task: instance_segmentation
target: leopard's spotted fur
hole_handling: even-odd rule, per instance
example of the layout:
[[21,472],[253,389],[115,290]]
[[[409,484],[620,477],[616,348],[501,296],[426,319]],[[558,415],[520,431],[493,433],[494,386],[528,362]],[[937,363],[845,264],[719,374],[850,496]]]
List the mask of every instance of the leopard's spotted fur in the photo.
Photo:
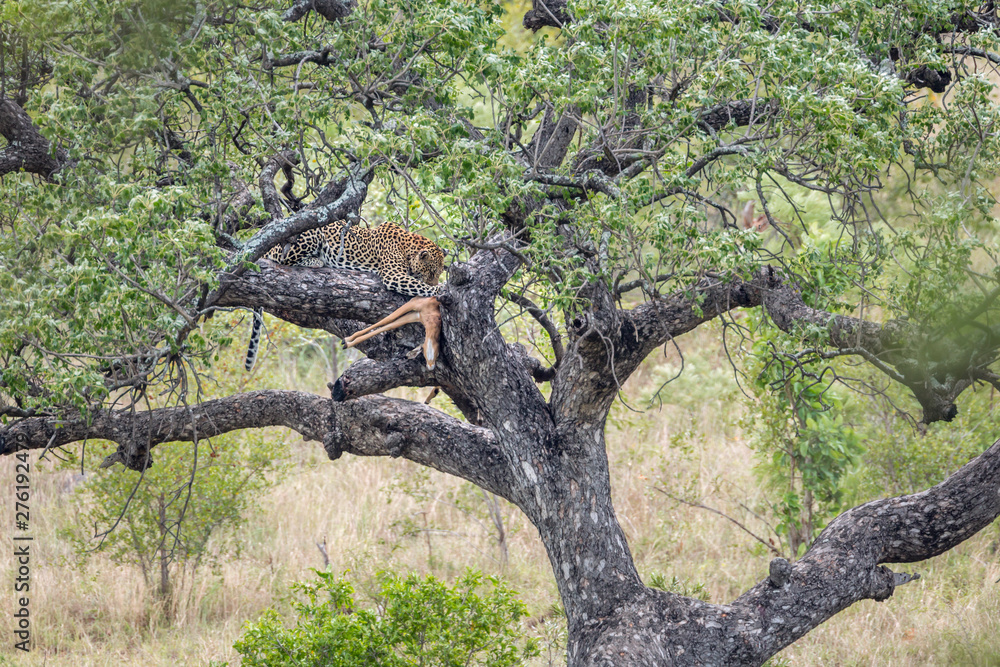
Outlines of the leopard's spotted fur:
[[[435,243],[420,235],[409,232],[392,223],[387,222],[373,229],[353,227],[344,222],[301,233],[290,245],[274,247],[263,257],[282,264],[303,266],[344,268],[373,271],[378,274],[388,289],[410,296],[435,296],[440,292],[439,278],[443,269],[444,253]],[[251,370],[256,360],[263,321],[261,312],[258,308],[254,313],[253,326],[245,363],[246,371]]]

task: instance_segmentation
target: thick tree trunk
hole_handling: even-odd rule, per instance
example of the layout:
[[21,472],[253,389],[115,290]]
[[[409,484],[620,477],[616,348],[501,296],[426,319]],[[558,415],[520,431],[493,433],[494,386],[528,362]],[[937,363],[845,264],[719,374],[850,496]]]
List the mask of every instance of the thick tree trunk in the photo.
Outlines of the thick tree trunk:
[[[590,299],[595,306],[567,324],[569,340],[547,401],[532,380],[540,364],[499,334],[493,310],[496,297],[518,263],[507,252],[487,251],[452,269],[442,303],[442,355],[433,372],[403,356],[423,338],[418,327],[405,327],[369,342],[368,359],[351,365],[332,387],[332,399],[293,391],[257,391],[185,407],[144,411],[96,411],[85,421],[76,414],[25,418],[0,429],[1,451],[59,446],[91,437],[115,440],[121,448],[111,459],[141,470],[148,446],[162,442],[206,438],[237,429],[283,425],[321,443],[332,460],[343,455],[403,457],[467,480],[516,504],[537,528],[549,557],[569,623],[569,665],[758,665],[847,606],[864,599],[884,600],[913,577],[892,573],[882,563],[918,561],[948,550],[989,524],[1000,514],[1000,442],[937,487],[916,495],[874,502],[851,510],[834,520],[804,557],[794,564],[775,558],[767,577],[729,605],[710,604],[643,586],[613,507],[604,439],[605,419],[621,384],[654,347],[732,308],[764,305],[779,323],[819,320],[829,315],[805,308],[774,272],[764,272],[753,282],[715,280],[699,285],[700,300],[686,294],[654,301],[624,312],[596,288]],[[262,306],[300,324],[318,326],[342,336],[393,311],[402,299],[381,289],[376,278],[355,272],[265,266],[263,272],[230,279],[220,289],[219,305]],[[469,421],[463,422],[423,404],[369,395],[400,385],[438,385],[454,399]],[[831,345],[897,345],[899,333],[840,316],[830,333]]]
[[[610,288],[598,281],[580,287],[574,312],[566,317],[566,346],[545,313],[518,296],[551,335],[558,362],[547,370],[520,345],[503,340],[495,315],[495,301],[523,257],[514,245],[529,238],[529,218],[542,203],[517,200],[498,214],[514,235],[493,241],[466,263],[453,265],[442,296],[442,354],[434,370],[405,356],[423,337],[415,324],[380,336],[360,346],[368,358],[351,365],[331,386],[331,398],[290,391],[257,391],[174,408],[50,412],[0,405],[0,416],[14,418],[0,426],[0,453],[57,447],[94,437],[116,441],[120,449],[105,461],[141,471],[152,462],[149,448],[168,441],[193,441],[240,429],[282,425],[321,443],[332,461],[343,455],[401,457],[462,478],[517,505],[536,526],[547,551],[568,619],[570,665],[758,665],[847,606],[864,599],[884,600],[913,577],[892,573],[882,563],[918,561],[948,550],[991,523],[1000,513],[1000,442],[938,486],[916,495],[873,502],[850,510],[833,521],[799,562],[773,559],[768,576],[729,605],[710,604],[643,586],[613,507],[604,437],[606,416],[623,382],[655,348],[732,309],[761,307],[778,329],[808,337],[809,344],[834,354],[858,355],[913,392],[928,422],[954,417],[956,397],[976,380],[1000,385],[990,367],[995,358],[995,332],[950,346],[936,343],[907,321],[881,324],[811,308],[781,272],[765,265],[752,277],[705,270],[689,290],[623,309],[619,300],[628,283]],[[241,247],[196,305],[174,304],[187,323],[175,336],[178,343],[218,307],[263,308],[289,322],[345,336],[393,311],[405,301],[369,273],[285,267],[264,262],[256,273],[248,265],[302,232],[359,216],[375,166],[353,161],[310,202],[284,218],[274,176],[305,156],[282,150],[265,163],[258,179],[263,207],[271,221]],[[633,124],[635,110],[652,94],[625,79],[631,93],[620,120],[574,158],[568,156],[581,126],[578,109],[546,106],[529,145],[505,156],[526,170],[525,180],[618,199],[625,184],[674,150],[669,143],[620,158],[615,149],[639,147],[653,136]],[[66,152],[48,142],[19,103],[0,95],[0,176],[22,170],[50,179],[72,164]],[[718,99],[689,116],[698,133],[676,137],[690,149],[734,126],[761,129],[783,114],[779,103],[754,95],[753,99]],[[421,404],[373,395],[400,386],[441,386],[467,418],[464,422]],[[352,14],[355,0],[294,0],[282,18],[297,22],[311,13],[334,23]],[[296,84],[304,63],[345,66],[345,57],[325,48],[262,58],[265,70],[296,66]],[[560,27],[574,19],[566,0],[534,0],[523,21],[527,28]],[[991,3],[981,11],[954,16],[951,26],[927,26],[934,39],[944,30],[970,32],[998,23]],[[398,69],[388,89],[365,88],[363,104],[380,96],[405,111],[400,92],[417,86],[418,78]],[[724,156],[739,154],[753,145],[739,141],[707,150],[682,172],[690,180]],[[600,275],[610,275],[597,250],[583,245],[564,248]],[[159,552],[161,594],[168,597],[170,550],[165,543]],[[186,163],[194,158],[167,127],[165,147]],[[232,208],[252,215],[253,199],[244,185]],[[921,86],[936,74],[923,67],[907,76]],[[233,212],[216,224],[231,233],[240,222]],[[423,106],[448,112],[434,95],[422,94]],[[782,20],[762,14],[761,25],[776,33]],[[649,203],[684,192],[679,186],[662,189]],[[465,121],[469,136],[486,147],[485,134]],[[546,400],[535,381],[551,381],[551,396]],[[412,155],[390,166],[403,176]],[[565,195],[554,189],[545,204],[557,204]],[[720,20],[737,23],[737,15],[720,10]],[[387,47],[377,39],[363,49]]]
[[541,448],[522,464],[517,484],[523,493],[515,500],[538,530],[548,555],[564,605],[569,625],[569,653],[572,664],[591,652],[595,631],[645,592],[611,501],[609,473],[602,430],[588,429],[561,432],[546,451]]

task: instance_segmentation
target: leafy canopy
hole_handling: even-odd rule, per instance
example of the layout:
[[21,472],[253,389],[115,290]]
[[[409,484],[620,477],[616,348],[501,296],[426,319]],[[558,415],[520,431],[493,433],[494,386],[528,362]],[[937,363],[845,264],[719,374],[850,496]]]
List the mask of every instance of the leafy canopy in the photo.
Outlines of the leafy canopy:
[[[23,90],[23,105],[45,137],[68,154],[69,163],[49,182],[27,174],[6,174],[0,185],[0,391],[22,411],[91,408],[143,383],[162,386],[174,398],[198,391],[189,378],[208,369],[232,332],[208,321],[204,300],[217,285],[230,248],[270,218],[255,191],[263,162],[283,149],[299,153],[285,212],[314,196],[352,161],[378,166],[363,214],[373,223],[389,218],[429,234],[461,258],[504,228],[524,241],[524,263],[512,286],[548,305],[575,311],[588,281],[636,287],[618,295],[624,305],[689,286],[702,275],[747,275],[765,260],[784,267],[818,308],[917,321],[926,331],[978,337],[996,309],[997,270],[993,187],[1000,147],[992,76],[980,61],[961,59],[939,39],[957,9],[945,2],[909,3],[903,12],[879,2],[704,2],[700,0],[578,0],[562,29],[529,34],[516,25],[527,3],[383,0],[360,3],[346,19],[283,21],[287,0],[243,4],[222,0],[9,0],[0,8],[5,54],[29,67],[2,69],[3,90]],[[912,82],[920,70],[957,72],[945,103]],[[753,198],[777,229],[760,234],[739,224],[737,209]],[[995,49],[998,35],[985,27],[952,41],[967,49]],[[561,119],[572,119],[571,142],[553,157],[547,128]],[[815,224],[824,224],[831,242],[815,243]]]

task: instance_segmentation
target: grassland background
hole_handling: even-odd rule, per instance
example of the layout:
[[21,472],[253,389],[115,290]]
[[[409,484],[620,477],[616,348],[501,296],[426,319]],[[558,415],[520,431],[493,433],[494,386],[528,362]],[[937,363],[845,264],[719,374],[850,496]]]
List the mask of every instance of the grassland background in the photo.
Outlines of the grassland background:
[[[401,460],[346,457],[328,462],[321,445],[275,428],[271,434],[284,442],[289,469],[242,528],[228,537],[240,550],[182,580],[169,624],[152,604],[138,568],[116,566],[100,553],[81,558],[68,536],[82,523],[80,484],[73,471],[50,466],[33,474],[32,517],[34,529],[31,606],[35,647],[28,656],[13,650],[13,529],[3,530],[0,664],[64,666],[111,665],[206,665],[212,660],[240,664],[231,647],[243,624],[271,605],[289,613],[288,585],[324,565],[317,543],[325,542],[334,572],[346,572],[364,593],[365,582],[379,569],[433,574],[449,581],[469,566],[503,578],[520,593],[532,613],[523,631],[539,638],[544,649],[538,665],[564,665],[565,630],[557,615],[558,596],[549,564],[536,532],[517,509],[500,500],[509,558],[505,564],[481,492],[467,483]],[[628,382],[609,422],[608,443],[615,506],[642,576],[676,577],[689,586],[702,584],[713,602],[729,602],[766,574],[770,553],[754,539],[717,514],[678,503],[659,490],[695,499],[738,518],[764,501],[740,420],[746,407],[716,328],[709,326],[679,340],[685,358],[684,373],[662,390],[663,407],[650,406],[650,397],[680,366],[675,351],[652,356]],[[898,590],[886,603],[862,602],[840,614],[782,653],[778,665],[1000,665],[1000,531],[996,524],[949,553],[903,569],[920,572],[923,578]],[[236,343],[216,369],[250,388],[280,386],[323,393],[332,372],[329,340],[316,341],[275,321],[272,339],[285,344],[270,348],[253,376],[238,376],[242,351]],[[0,514],[10,527],[13,520],[13,459],[0,461]],[[425,390],[395,395],[423,399]],[[762,523],[751,527],[765,535]]]

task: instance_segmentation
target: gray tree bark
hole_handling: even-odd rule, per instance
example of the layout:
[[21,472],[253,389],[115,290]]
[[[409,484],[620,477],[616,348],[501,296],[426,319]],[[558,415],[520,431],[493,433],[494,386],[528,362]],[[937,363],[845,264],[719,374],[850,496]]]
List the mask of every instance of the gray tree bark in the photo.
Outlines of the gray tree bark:
[[[290,391],[258,391],[173,409],[98,411],[88,422],[68,415],[31,417],[13,422],[0,435],[3,452],[61,446],[88,438],[104,438],[121,444],[111,461],[142,469],[150,448],[163,441],[192,441],[239,429],[282,425],[321,443],[331,460],[344,455],[401,457],[465,479],[517,505],[536,527],[545,546],[568,618],[570,665],[757,665],[856,601],[886,599],[911,576],[891,572],[884,564],[918,561],[949,550],[1000,516],[1000,442],[935,488],[914,495],[872,502],[848,511],[833,521],[803,558],[793,564],[777,558],[758,584],[729,604],[711,604],[644,587],[613,507],[604,437],[605,421],[619,386],[649,352],[661,344],[733,308],[764,306],[777,323],[832,318],[830,345],[878,344],[883,338],[898,343],[898,331],[810,310],[776,272],[765,270],[752,281],[706,281],[699,285],[700,308],[693,293],[653,301],[623,312],[595,293],[594,303],[606,303],[567,324],[570,338],[547,402],[532,377],[539,365],[519,345],[506,342],[498,331],[493,309],[501,289],[518,264],[514,256],[503,251],[482,251],[466,264],[454,267],[442,301],[442,357],[433,372],[404,356],[423,336],[418,326],[408,326],[369,342],[368,359],[350,366],[333,388],[337,399]],[[295,323],[324,329],[342,336],[389,313],[405,299],[384,290],[373,275],[358,272],[277,266],[264,262],[261,272],[232,277],[220,289],[219,305],[260,306]],[[402,385],[439,385],[454,398],[469,421],[460,421],[426,405],[371,394]]]
[[[537,529],[547,552],[568,619],[570,665],[758,665],[848,606],[864,599],[883,601],[913,576],[891,572],[885,564],[919,561],[953,548],[1000,516],[1000,441],[940,484],[921,493],[864,504],[837,517],[797,563],[774,559],[757,584],[729,604],[712,604],[644,587],[613,507],[604,437],[606,417],[621,385],[653,349],[735,308],[761,308],[784,331],[798,333],[829,353],[859,355],[914,392],[928,422],[954,417],[956,397],[976,379],[1000,385],[989,369],[990,355],[970,359],[962,350],[930,349],[919,331],[900,321],[881,325],[808,307],[795,284],[772,267],[763,267],[754,277],[707,276],[689,290],[623,310],[607,287],[595,283],[580,294],[589,307],[567,317],[565,346],[556,368],[545,368],[521,346],[503,340],[495,316],[496,301],[518,265],[515,241],[508,237],[451,269],[442,304],[442,354],[433,372],[405,355],[423,339],[419,327],[412,324],[362,344],[366,358],[345,370],[326,397],[291,391],[256,391],[183,407],[147,411],[102,409],[89,414],[20,414],[0,429],[0,453],[59,447],[94,437],[114,441],[120,448],[105,463],[143,470],[160,442],[199,440],[238,429],[284,426],[320,443],[332,461],[344,455],[401,457],[469,481],[517,505]],[[200,299],[190,318],[193,323],[218,307],[262,308],[296,325],[324,330],[343,337],[395,310],[406,298],[387,292],[375,276],[362,272],[277,266],[265,260],[257,273],[247,265],[298,233],[358,215],[373,169],[355,163],[311,202],[283,219],[273,173],[295,157],[285,152],[269,163],[259,188],[270,222],[234,255],[217,288]],[[604,149],[586,148],[571,175],[546,172],[566,161],[578,121],[572,108],[561,115],[545,110],[543,127],[526,151],[517,154],[530,180],[616,196],[615,178],[632,178],[648,165],[602,159]],[[49,178],[66,163],[14,101],[0,98],[0,133],[8,143],[0,153],[0,175],[21,169]],[[765,122],[781,111],[767,100],[731,100],[703,110],[698,125],[710,131]],[[463,413],[464,422],[425,405],[377,395],[395,386],[441,386]],[[295,0],[283,18],[298,21],[313,11],[329,21],[341,21],[357,5],[351,0]],[[560,26],[572,19],[563,0],[537,0],[525,17],[527,27]],[[328,51],[270,58],[269,68],[305,62],[330,65]],[[535,203],[515,200],[503,220],[512,231],[524,223]],[[728,152],[716,148],[692,163],[690,177]],[[955,29],[978,30],[983,23],[956,16]],[[536,385],[551,380],[551,396],[547,401]],[[240,206],[248,208],[251,197],[240,194]]]

